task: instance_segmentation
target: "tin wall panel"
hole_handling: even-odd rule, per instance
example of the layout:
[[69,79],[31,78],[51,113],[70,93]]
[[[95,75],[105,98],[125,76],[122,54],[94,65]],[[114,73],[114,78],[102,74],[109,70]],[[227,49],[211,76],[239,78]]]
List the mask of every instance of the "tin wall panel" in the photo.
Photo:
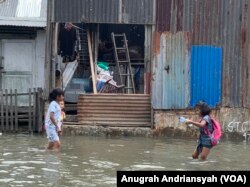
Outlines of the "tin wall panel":
[[237,107],[250,107],[250,86],[249,73],[250,53],[249,48],[250,44],[249,37],[249,29],[250,17],[249,12],[250,0],[172,0],[156,0],[156,29],[158,33],[168,32],[175,33],[181,30],[192,33],[191,45],[203,45],[216,46],[222,48],[222,68],[222,106]]
[[160,39],[160,53],[157,55],[155,71],[153,76],[152,87],[152,101],[154,109],[177,109],[186,108],[189,106],[190,96],[190,86],[189,69],[190,65],[189,38],[189,33],[180,32],[173,34],[166,32],[161,34]]
[[246,30],[242,33],[245,33],[245,40],[243,36],[243,43],[244,43],[243,47],[244,51],[244,56],[243,56],[245,67],[248,67],[243,69],[246,71],[244,72],[246,77],[248,78],[246,79],[245,84],[246,91],[242,93],[245,93],[245,96],[246,100],[244,100],[245,106],[246,107],[250,108],[250,87],[249,89],[250,81],[250,71],[249,64],[248,64],[250,60],[250,32],[249,30],[250,26],[250,0],[248,1],[249,3],[245,3],[244,10],[244,14],[246,17],[244,20],[244,30]]
[[154,18],[153,16],[154,12],[153,6],[154,8],[154,0],[124,0],[123,3],[124,10],[123,13],[123,22],[125,23],[129,23],[136,24],[138,23],[143,24],[153,24],[154,22]]
[[215,47],[211,46],[192,46],[191,51],[191,89],[191,97],[190,106],[193,107],[201,100],[205,101],[208,105],[212,107],[216,107],[217,105],[221,104],[221,91],[222,73],[221,75],[222,69],[222,48]]
[[54,16],[54,22],[72,22],[77,23],[86,22],[97,23],[95,22],[104,23],[117,22],[118,20],[118,13],[119,1],[115,0],[104,0],[100,1],[96,0],[54,0],[53,12]]
[[153,15],[154,15],[154,8],[155,0],[95,0],[54,0],[54,22],[73,22],[78,23],[82,22],[99,23],[116,23],[137,24],[151,24],[155,23]]
[[103,125],[107,126],[140,127],[151,127],[151,106],[150,95],[142,94],[83,94],[79,95],[77,105],[77,118],[79,123],[83,125]]

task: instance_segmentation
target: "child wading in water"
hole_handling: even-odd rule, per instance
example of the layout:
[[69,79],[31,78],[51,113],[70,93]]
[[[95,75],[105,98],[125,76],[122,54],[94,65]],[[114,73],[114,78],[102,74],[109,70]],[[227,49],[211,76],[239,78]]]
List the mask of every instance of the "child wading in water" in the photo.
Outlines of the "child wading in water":
[[199,122],[196,122],[189,119],[186,120],[186,124],[192,124],[198,127],[199,127],[200,133],[198,140],[198,144],[192,155],[193,158],[195,159],[199,158],[199,154],[201,160],[206,160],[211,148],[212,148],[211,139],[209,135],[207,135],[206,130],[209,130],[211,134],[212,133],[214,129],[212,124],[210,115],[211,111],[211,110],[207,104],[206,103],[202,103],[197,105],[199,110],[199,114],[200,120]]
[[61,110],[60,121],[58,123],[58,134],[59,136],[62,135],[62,128],[63,122],[66,117],[66,115],[64,111],[65,105],[64,106],[64,101],[63,100],[59,102],[60,108],[61,106]]
[[50,102],[46,116],[45,122],[45,126],[48,140],[48,144],[47,149],[59,149],[61,145],[58,134],[58,124],[60,123],[61,109],[60,105],[59,104],[62,100],[63,102],[64,96],[63,91],[60,89],[55,89],[50,93],[49,98]]

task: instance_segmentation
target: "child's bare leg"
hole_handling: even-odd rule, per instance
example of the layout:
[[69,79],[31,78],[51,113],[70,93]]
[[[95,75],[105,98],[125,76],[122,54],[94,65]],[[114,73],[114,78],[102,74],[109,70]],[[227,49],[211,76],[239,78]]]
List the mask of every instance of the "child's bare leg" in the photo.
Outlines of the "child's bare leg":
[[53,149],[59,149],[61,145],[60,141],[55,141],[54,144]]
[[49,142],[47,148],[48,149],[53,149],[54,145],[54,142]]
[[192,154],[192,158],[194,159],[198,159],[199,154],[197,150],[197,147]]
[[206,160],[208,155],[210,151],[210,148],[203,147],[201,154],[200,159],[204,161],[205,160]]

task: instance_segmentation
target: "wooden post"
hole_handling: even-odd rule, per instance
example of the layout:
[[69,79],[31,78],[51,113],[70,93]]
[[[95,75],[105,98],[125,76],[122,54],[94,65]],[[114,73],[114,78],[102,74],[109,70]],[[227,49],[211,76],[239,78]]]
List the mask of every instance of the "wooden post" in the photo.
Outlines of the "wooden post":
[[96,31],[94,39],[95,43],[94,50],[95,51],[95,55],[94,58],[95,56],[94,62],[95,62],[94,66],[95,70],[95,78],[97,78],[97,68],[98,54],[99,40],[100,32],[100,28],[98,23],[97,25],[97,33]]
[[9,130],[9,126],[8,121],[9,123],[8,114],[8,91],[9,90],[5,89],[5,110],[6,108],[5,112],[5,116],[6,120],[5,119],[6,125],[5,129],[8,131]]
[[40,127],[42,127],[41,112],[41,101],[40,103],[41,99],[41,93],[42,89],[40,88],[38,88],[37,93],[37,101],[36,99],[37,103],[36,101],[37,111],[37,126],[38,132],[42,132],[42,128]]
[[90,64],[91,68],[92,82],[94,94],[97,94],[96,84],[96,80],[94,68],[93,56],[91,42],[89,30],[87,30],[87,34],[88,46],[89,52]]
[[3,107],[4,103],[3,100],[4,102],[3,95],[3,91],[0,91],[0,108],[1,122],[1,131],[4,131],[4,112]]
[[52,41],[53,37],[52,34],[52,30],[53,30],[51,21],[54,10],[53,9],[53,2],[55,1],[47,1],[47,14],[46,39],[46,44],[45,50],[46,48],[45,55],[45,69],[44,73],[45,83],[45,92],[47,96],[48,94],[52,88],[52,65],[51,61],[52,55]]
[[10,91],[10,131],[13,131],[14,130],[13,125],[13,93],[11,88]]
[[28,129],[30,133],[32,131],[31,126],[31,88],[29,88],[29,94],[28,92],[29,96],[29,100],[28,113]]
[[18,112],[17,108],[18,110],[17,96],[17,89],[15,89],[14,93],[15,91],[15,130],[17,133],[18,129]]
[[57,46],[58,40],[58,36],[59,24],[57,23],[53,23],[52,28],[53,29],[52,32],[52,87],[54,88],[58,86],[57,84],[56,86],[56,78],[55,74],[56,70],[56,65],[58,62],[57,53],[58,55],[58,44]]
[[33,108],[32,106],[33,110],[33,113],[32,111],[33,115],[33,121],[32,119],[33,123],[32,122],[33,127],[32,125],[33,129],[32,127],[33,133],[36,129],[37,122],[36,119],[37,115],[36,114],[36,103],[37,105],[36,100],[37,102],[36,98],[37,94],[36,88],[33,88]]

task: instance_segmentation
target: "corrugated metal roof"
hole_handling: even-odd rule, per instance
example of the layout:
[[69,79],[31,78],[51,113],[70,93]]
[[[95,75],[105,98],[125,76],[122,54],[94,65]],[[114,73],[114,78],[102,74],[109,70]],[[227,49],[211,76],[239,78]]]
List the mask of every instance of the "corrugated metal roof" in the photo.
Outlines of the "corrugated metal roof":
[[7,0],[2,3],[0,3],[0,25],[13,26],[19,26],[38,27],[46,27],[47,13],[47,0]]
[[155,5],[155,0],[55,0],[54,9],[54,16],[51,16],[54,18],[53,22],[72,22],[79,23],[83,22],[98,23],[112,23],[117,24],[115,23],[138,24],[154,24],[155,20],[154,15],[155,8],[154,3]]
[[250,0],[157,0],[156,21],[156,30],[160,33],[168,31],[167,32],[175,33],[179,31],[186,31],[192,33],[191,45],[208,45],[221,47],[223,51],[223,65],[222,102],[222,106],[239,107],[250,107],[250,75],[249,77],[250,62]]
[[189,74],[190,70],[190,48],[189,33],[180,32],[173,34],[166,32],[161,34],[160,39],[160,46],[160,50],[157,56],[156,62],[153,73],[152,90],[152,104],[155,109],[180,109],[189,107],[190,95],[190,78]]

